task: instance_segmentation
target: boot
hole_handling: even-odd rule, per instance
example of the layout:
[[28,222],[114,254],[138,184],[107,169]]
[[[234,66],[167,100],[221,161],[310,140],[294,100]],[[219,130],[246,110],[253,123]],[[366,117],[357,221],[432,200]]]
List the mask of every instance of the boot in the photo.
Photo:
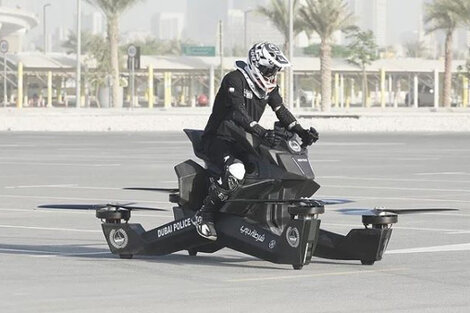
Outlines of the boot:
[[203,206],[196,213],[192,220],[193,225],[194,224],[199,235],[205,238],[213,241],[217,240],[217,234],[214,223],[215,213],[222,207],[225,196],[219,193],[220,186],[218,189],[215,182],[213,182],[209,189],[208,195],[206,197],[203,202]]

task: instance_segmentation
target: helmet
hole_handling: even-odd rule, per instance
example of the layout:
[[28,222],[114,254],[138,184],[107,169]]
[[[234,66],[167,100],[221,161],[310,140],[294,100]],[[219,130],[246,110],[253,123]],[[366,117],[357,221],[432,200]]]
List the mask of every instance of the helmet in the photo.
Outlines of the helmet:
[[266,42],[260,42],[262,43],[257,43],[249,50],[248,57],[248,73],[250,76],[260,89],[267,93],[273,90],[277,86],[276,74],[285,67],[289,67],[291,65],[279,48],[274,44]]

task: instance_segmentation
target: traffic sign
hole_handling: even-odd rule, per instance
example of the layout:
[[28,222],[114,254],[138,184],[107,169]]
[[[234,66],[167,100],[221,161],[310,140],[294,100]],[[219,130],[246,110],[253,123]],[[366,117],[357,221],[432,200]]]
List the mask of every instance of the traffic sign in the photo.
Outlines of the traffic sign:
[[127,68],[130,70],[132,69],[132,64],[133,62],[133,67],[135,70],[139,70],[141,66],[140,65],[140,55],[141,55],[140,51],[140,47],[132,45],[131,44],[128,48]]
[[0,52],[4,54],[6,54],[7,53],[9,49],[9,45],[8,41],[4,40],[1,40],[0,43]]
[[216,52],[215,46],[195,46],[184,45],[182,48],[183,55],[190,56],[215,56],[215,50]]
[[127,50],[128,56],[131,57],[135,57],[137,53],[137,47],[133,45],[129,45],[128,49]]

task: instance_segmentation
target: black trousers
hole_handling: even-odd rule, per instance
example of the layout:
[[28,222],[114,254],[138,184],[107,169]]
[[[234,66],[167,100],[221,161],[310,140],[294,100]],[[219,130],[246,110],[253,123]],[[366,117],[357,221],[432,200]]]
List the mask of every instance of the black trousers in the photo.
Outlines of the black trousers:
[[225,159],[227,156],[235,158],[241,160],[246,166],[245,159],[245,155],[244,151],[241,146],[234,142],[230,141],[217,137],[209,137],[204,139],[203,143],[204,145],[204,153],[209,157],[209,161],[216,166],[222,175],[224,174],[225,166]]

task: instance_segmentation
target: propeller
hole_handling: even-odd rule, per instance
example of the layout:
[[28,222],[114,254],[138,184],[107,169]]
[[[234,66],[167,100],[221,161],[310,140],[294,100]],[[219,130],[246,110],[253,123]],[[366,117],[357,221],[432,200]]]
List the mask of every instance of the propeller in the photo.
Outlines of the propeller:
[[47,204],[38,206],[38,208],[59,209],[82,210],[98,210],[104,208],[114,208],[118,209],[121,208],[129,210],[136,210],[159,211],[168,211],[165,209],[149,207],[134,206],[133,203],[122,204],[114,203],[110,203],[108,204]]
[[402,208],[392,209],[381,207],[377,207],[373,209],[363,208],[347,208],[335,210],[343,214],[350,215],[375,216],[393,215],[408,214],[414,214],[434,212],[449,211],[458,211],[458,209],[452,208]]
[[307,206],[317,206],[332,205],[350,203],[354,201],[346,199],[321,199],[303,198],[298,199],[235,199],[227,200],[227,202],[232,202],[255,203],[278,204],[288,204],[292,205],[295,204],[299,204]]
[[170,193],[174,193],[179,192],[179,189],[177,188],[156,188],[138,187],[127,187],[122,189],[127,190],[131,190],[148,191],[165,192]]

